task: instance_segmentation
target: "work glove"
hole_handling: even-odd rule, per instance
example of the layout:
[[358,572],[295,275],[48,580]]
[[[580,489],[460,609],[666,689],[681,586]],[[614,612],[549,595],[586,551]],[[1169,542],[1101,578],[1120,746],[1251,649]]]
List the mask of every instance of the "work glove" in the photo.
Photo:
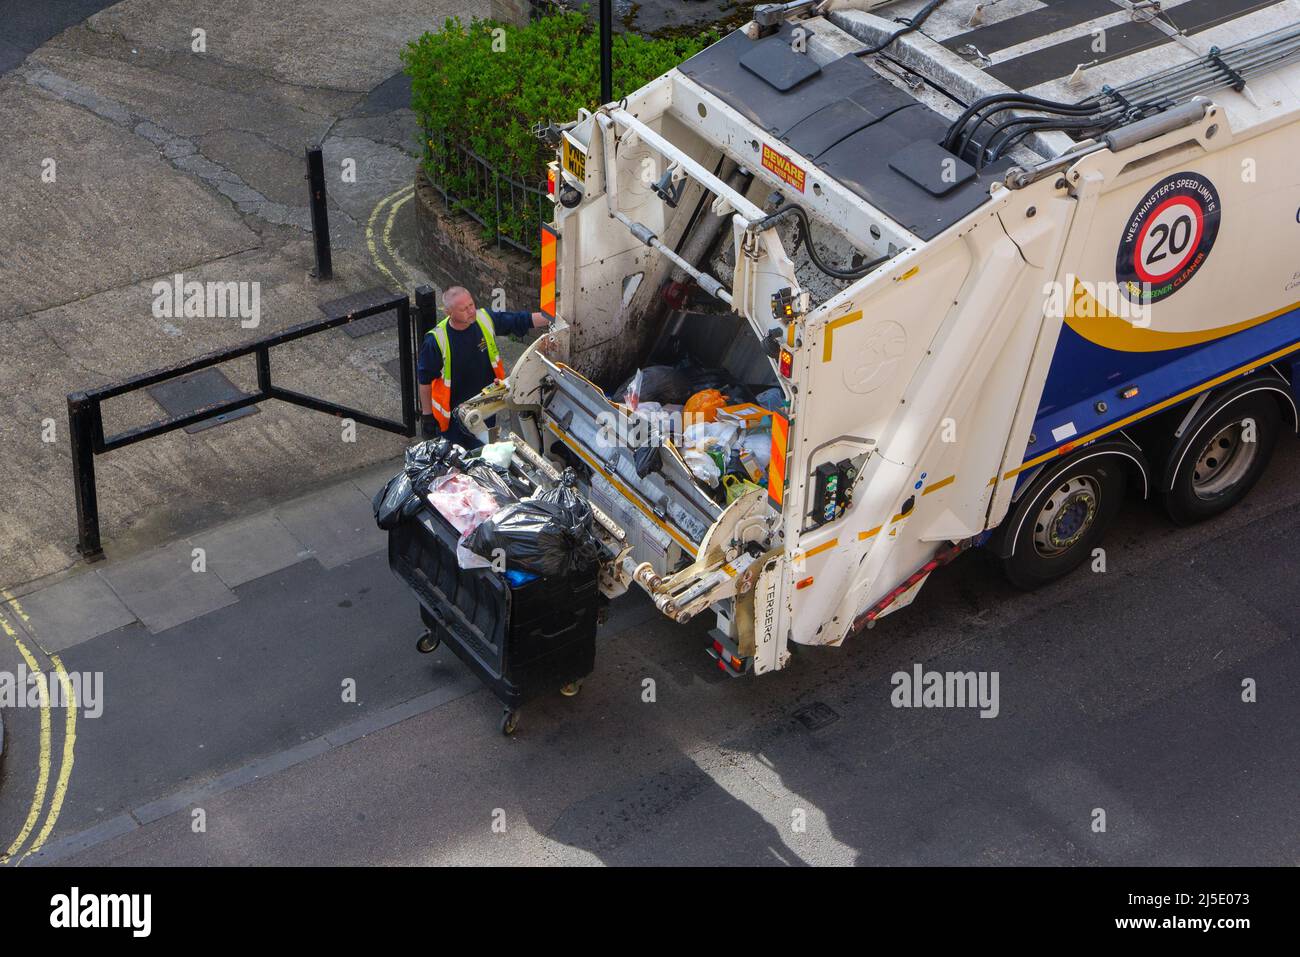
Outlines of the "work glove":
[[430,414],[421,415],[420,432],[421,436],[425,439],[433,439],[438,433],[437,424],[434,416]]

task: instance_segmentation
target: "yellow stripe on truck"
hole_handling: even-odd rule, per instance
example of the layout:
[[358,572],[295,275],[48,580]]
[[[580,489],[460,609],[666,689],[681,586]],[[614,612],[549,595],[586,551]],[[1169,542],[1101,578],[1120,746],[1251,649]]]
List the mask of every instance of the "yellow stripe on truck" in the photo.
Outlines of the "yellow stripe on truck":
[[823,351],[823,362],[830,362],[832,358],[832,344],[834,331],[846,325],[857,321],[863,318],[863,312],[859,310],[831,321],[826,324],[824,336]]
[[622,494],[629,501],[634,505],[652,522],[671,537],[692,557],[697,557],[697,546],[673,527],[664,522],[642,503],[639,497],[605,469],[573,440],[553,423],[548,422],[547,426],[561,441]]
[[1003,480],[1008,480],[1028,469],[1067,453],[1104,435],[1114,432],[1140,420],[1148,417],[1239,376],[1255,370],[1285,356],[1300,350],[1300,342],[1275,351],[1249,363],[1231,370],[1140,411],[1111,423],[1104,427],[1074,439],[1053,450],[1025,461],[1021,465],[1004,473]]
[[931,493],[947,486],[955,481],[955,474],[933,483],[925,487],[922,492],[923,496]]
[[838,544],[838,538],[834,538],[805,551],[797,549],[793,556],[795,561],[805,560],[837,546]]

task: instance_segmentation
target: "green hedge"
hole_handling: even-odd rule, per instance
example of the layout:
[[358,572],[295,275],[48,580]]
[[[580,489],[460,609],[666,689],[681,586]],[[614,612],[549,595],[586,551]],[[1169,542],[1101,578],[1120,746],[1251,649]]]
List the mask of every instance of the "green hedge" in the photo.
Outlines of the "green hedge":
[[[584,13],[566,12],[540,18],[521,28],[486,20],[474,20],[466,27],[456,18],[448,20],[441,31],[425,33],[403,50],[402,61],[412,80],[412,104],[423,133],[425,168],[433,180],[458,198],[459,204],[485,221],[484,238],[492,238],[497,227],[526,245],[535,245],[540,214],[536,203],[517,194],[512,200],[503,183],[501,218],[497,220],[495,190],[452,149],[458,145],[473,151],[503,176],[532,185],[544,184],[546,163],[555,157],[532,133],[535,123],[572,121],[580,108],[594,109],[600,102],[598,34]],[[716,40],[716,35],[652,40],[626,33],[614,35],[613,80],[615,96],[630,93]]]

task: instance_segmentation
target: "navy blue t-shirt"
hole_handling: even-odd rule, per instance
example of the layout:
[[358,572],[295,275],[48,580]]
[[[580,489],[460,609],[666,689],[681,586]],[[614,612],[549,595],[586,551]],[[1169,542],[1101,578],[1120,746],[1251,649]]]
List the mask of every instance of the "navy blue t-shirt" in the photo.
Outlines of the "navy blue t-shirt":
[[[466,330],[456,330],[449,322],[446,328],[452,355],[451,409],[476,395],[496,379],[479,324],[476,320]],[[417,381],[425,386],[441,376],[443,364],[441,351],[431,331],[425,337],[420,349],[417,366]],[[499,349],[501,336],[522,335],[533,328],[531,312],[499,312],[487,310],[493,321]]]

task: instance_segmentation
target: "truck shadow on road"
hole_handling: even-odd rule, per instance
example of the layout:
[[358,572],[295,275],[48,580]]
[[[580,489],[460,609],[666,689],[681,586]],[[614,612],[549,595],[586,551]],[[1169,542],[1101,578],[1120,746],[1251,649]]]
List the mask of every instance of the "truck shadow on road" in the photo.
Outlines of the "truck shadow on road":
[[[1031,595],[1014,591],[983,554],[966,555],[928,585],[922,601],[838,649],[803,649],[789,670],[759,679],[714,682],[684,682],[695,636],[659,632],[652,621],[619,638],[669,675],[670,714],[621,704],[620,779],[566,804],[543,834],[609,864],[1233,864],[1291,860],[1296,848],[1278,743],[1300,741],[1291,700],[1243,706],[1241,675],[1297,675],[1300,616],[1270,598],[1285,572],[1261,570],[1261,559],[1286,557],[1300,521],[1292,510],[1270,513],[1285,485],[1258,489],[1252,512],[1190,529],[1175,529],[1143,502],[1131,504],[1108,540],[1108,572],[1077,574]],[[919,665],[927,672],[998,675],[996,714],[983,719],[976,706],[898,707],[895,676]],[[609,682],[603,668],[591,680]]]

